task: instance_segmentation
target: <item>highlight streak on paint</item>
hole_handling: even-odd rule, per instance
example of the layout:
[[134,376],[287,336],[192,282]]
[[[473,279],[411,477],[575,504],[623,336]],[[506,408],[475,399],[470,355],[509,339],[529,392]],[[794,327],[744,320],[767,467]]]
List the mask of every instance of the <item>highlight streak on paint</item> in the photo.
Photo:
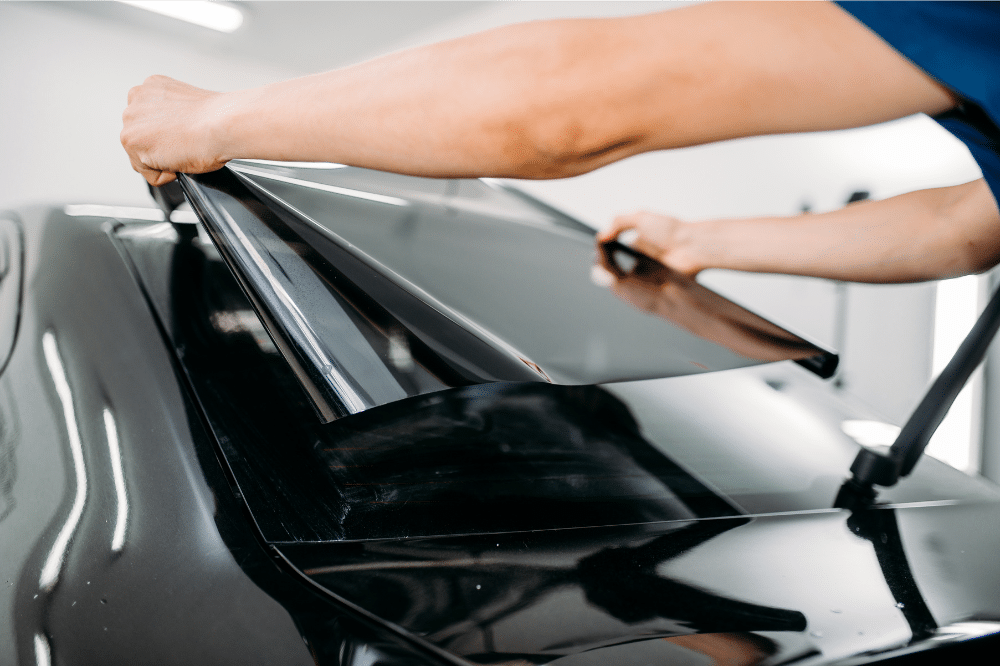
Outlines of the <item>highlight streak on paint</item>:
[[240,165],[229,165],[231,170],[246,174],[280,182],[355,198],[363,199],[395,206],[407,207],[411,204],[405,199],[352,189],[285,176],[267,171],[246,166]]
[[34,646],[36,666],[51,666],[51,651],[47,638],[42,634],[36,633],[34,636]]
[[128,499],[124,479],[117,427],[113,413],[106,407],[103,411],[104,422],[109,448],[117,499],[117,513],[114,532],[111,547],[113,552],[120,552],[124,546],[128,517]]
[[42,337],[42,342],[44,357],[61,403],[76,477],[76,492],[71,510],[55,541],[42,569],[39,583],[41,590],[50,591],[58,581],[68,547],[82,515],[88,490],[81,441],[70,388],[54,334],[47,330]]

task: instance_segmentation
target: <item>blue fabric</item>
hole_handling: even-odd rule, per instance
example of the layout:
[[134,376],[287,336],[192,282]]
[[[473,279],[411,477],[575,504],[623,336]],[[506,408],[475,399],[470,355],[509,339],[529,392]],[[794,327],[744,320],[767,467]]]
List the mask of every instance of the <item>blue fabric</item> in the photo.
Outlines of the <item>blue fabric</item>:
[[907,58],[960,97],[962,101],[959,107],[935,118],[938,123],[965,143],[980,167],[995,198],[1000,201],[1000,71],[1000,2],[843,2],[838,4]]

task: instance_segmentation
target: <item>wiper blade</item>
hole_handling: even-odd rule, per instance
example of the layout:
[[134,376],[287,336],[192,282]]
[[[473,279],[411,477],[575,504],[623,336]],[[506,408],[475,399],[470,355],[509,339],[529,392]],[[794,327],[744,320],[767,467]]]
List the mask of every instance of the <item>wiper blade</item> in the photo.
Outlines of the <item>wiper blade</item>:
[[873,502],[876,494],[874,486],[892,487],[902,477],[909,475],[925,450],[932,436],[972,374],[982,361],[1000,325],[1000,289],[998,289],[953,357],[931,386],[887,452],[862,447],[850,469],[852,476],[841,487],[834,504],[837,508],[852,508]]

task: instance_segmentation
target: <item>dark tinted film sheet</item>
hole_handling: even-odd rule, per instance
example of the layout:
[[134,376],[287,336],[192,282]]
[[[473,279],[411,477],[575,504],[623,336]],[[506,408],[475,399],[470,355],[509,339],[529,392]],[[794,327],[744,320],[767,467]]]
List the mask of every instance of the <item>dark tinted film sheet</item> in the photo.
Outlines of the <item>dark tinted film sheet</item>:
[[593,231],[559,213],[485,182],[418,179],[352,168],[315,169],[240,162],[230,168],[300,220],[305,235],[321,233],[378,268],[452,318],[536,366],[556,384],[582,384],[683,375],[787,359],[804,359],[823,353],[820,349],[748,312],[690,280],[672,282],[680,287],[664,289],[662,276],[636,287],[656,296],[637,307],[630,293],[617,296],[591,279],[596,256]]

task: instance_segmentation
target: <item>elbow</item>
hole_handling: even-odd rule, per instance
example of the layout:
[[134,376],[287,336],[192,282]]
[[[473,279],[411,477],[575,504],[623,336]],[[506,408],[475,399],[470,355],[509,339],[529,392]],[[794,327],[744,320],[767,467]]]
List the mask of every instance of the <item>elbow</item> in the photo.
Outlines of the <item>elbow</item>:
[[497,138],[500,148],[500,157],[511,176],[538,179],[559,178],[581,174],[640,151],[642,133],[638,116],[625,111],[631,106],[625,90],[617,90],[618,83],[601,73],[617,60],[611,45],[606,44],[608,31],[606,22],[559,21],[525,25],[521,30],[531,33],[528,46],[504,50],[499,57],[498,79],[504,81],[494,89],[503,93],[478,97],[477,106],[486,122],[478,125]]
[[995,267],[1000,261],[1000,250],[995,243],[980,243],[972,241],[966,241],[960,253],[960,275],[985,273]]
[[611,133],[594,127],[571,115],[526,114],[508,125],[502,152],[511,177],[534,179],[554,179],[579,175],[639,152],[640,136],[615,136]]
[[580,149],[581,138],[585,131],[580,123],[559,114],[545,113],[538,110],[527,109],[519,111],[503,123],[501,158],[508,176],[531,179],[552,179],[566,177],[582,173],[583,153]]
[[620,113],[594,92],[592,85],[572,64],[533,77],[520,91],[520,102],[499,113],[490,124],[500,130],[504,156],[518,177],[542,179],[560,178],[581,174],[642,151],[647,142],[647,134],[636,120]]
[[944,201],[938,210],[941,227],[948,229],[951,236],[958,275],[984,273],[1000,263],[1000,216],[985,181],[980,180],[950,188],[942,188],[941,192],[945,193]]
[[551,150],[549,146],[541,146],[522,131],[512,131],[503,142],[500,170],[500,176],[525,179],[556,179],[583,173],[576,168],[576,162],[571,153]]

